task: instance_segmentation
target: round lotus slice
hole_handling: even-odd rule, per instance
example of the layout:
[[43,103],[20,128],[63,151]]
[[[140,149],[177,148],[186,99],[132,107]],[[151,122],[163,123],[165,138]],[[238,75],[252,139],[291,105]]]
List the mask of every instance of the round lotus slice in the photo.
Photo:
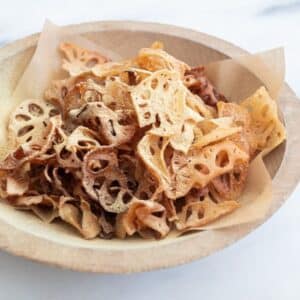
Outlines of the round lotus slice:
[[21,103],[13,112],[9,120],[8,129],[8,133],[9,139],[13,145],[17,146],[28,142],[33,143],[35,142],[39,143],[45,135],[47,131],[47,127],[49,120],[49,118],[59,113],[57,109],[51,104],[43,100],[30,99]]

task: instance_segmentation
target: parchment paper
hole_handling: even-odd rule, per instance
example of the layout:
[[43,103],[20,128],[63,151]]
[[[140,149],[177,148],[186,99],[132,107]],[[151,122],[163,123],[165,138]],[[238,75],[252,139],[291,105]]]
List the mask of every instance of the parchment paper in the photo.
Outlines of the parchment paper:
[[94,43],[91,41],[80,36],[75,36],[71,34],[69,30],[59,27],[47,20],[44,25],[43,30],[40,36],[37,47],[32,59],[18,83],[18,84],[12,96],[16,104],[24,99],[33,98],[37,99],[42,98],[45,90],[53,79],[61,79],[66,77],[67,73],[61,69],[61,57],[58,48],[59,44],[64,41],[71,42],[91,50],[97,51],[113,60],[120,60],[119,55]]
[[[284,80],[284,57],[282,48],[269,51],[254,55],[246,55],[212,63],[206,66],[206,72],[208,77],[223,94],[231,101],[238,102],[249,96],[264,83],[273,98],[277,99]],[[75,36],[66,30],[46,21],[42,32],[34,55],[32,59],[20,80],[12,96],[16,104],[28,98],[42,98],[45,90],[53,79],[58,79],[66,77],[66,73],[61,70],[61,58],[58,51],[59,42],[66,41],[73,42],[83,47],[98,51],[114,60],[121,59],[111,50],[104,49],[99,45],[79,36]],[[223,217],[213,223],[198,229],[216,229],[256,221],[264,216],[269,209],[272,198],[272,180],[260,155],[251,164],[245,190],[239,200],[241,207],[231,214]]]

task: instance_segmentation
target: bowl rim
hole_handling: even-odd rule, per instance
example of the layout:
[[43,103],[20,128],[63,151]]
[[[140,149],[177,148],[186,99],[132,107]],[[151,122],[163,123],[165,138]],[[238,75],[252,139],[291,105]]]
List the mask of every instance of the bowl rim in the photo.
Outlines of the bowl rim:
[[[297,162],[295,153],[300,152],[300,137],[297,137],[297,130],[300,124],[296,116],[300,113],[300,102],[295,101],[295,94],[285,82],[282,90],[281,97],[285,102],[282,106],[282,99],[279,103],[285,119],[288,137],[286,145],[286,152],[280,167],[273,179],[273,185],[277,187],[273,196],[272,207],[263,220],[253,223],[240,225],[233,230],[230,228],[214,231],[213,237],[219,240],[214,249],[204,246],[198,235],[194,234],[171,242],[159,242],[154,246],[122,250],[123,249],[90,249],[65,245],[48,240],[20,230],[0,219],[0,248],[13,254],[37,261],[78,271],[109,273],[125,273],[146,271],[178,265],[192,261],[209,255],[237,241],[252,231],[274,214],[277,209],[282,205],[296,186],[300,177],[300,162]],[[160,33],[193,41],[213,49],[229,57],[237,55],[248,54],[248,52],[228,42],[213,36],[190,29],[165,24],[134,21],[100,21],[96,22],[64,26],[73,32],[79,34],[90,32],[112,30],[127,30]],[[40,34],[36,33],[0,48],[0,61],[16,54],[20,51],[36,45]],[[225,233],[231,237],[227,240],[219,238]],[[280,180],[284,175],[286,179],[284,182]]]

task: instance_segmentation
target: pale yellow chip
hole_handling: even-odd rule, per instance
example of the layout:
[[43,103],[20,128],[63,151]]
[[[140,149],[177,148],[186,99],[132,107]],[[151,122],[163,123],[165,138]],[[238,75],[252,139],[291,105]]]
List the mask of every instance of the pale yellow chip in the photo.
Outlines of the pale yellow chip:
[[192,145],[193,148],[201,148],[205,146],[210,144],[215,143],[225,138],[237,133],[243,129],[240,127],[235,127],[233,123],[231,118],[218,118],[216,119],[207,119],[199,123],[195,129],[195,137],[194,141]]
[[164,158],[164,152],[168,143],[168,139],[150,134],[147,134],[142,138],[137,147],[137,151],[139,155],[143,161],[156,178],[161,182],[159,183],[165,184],[169,182],[169,174]]
[[186,154],[189,150],[195,138],[195,130],[197,123],[201,122],[204,119],[198,111],[196,111],[192,108],[186,105],[185,104],[184,111],[184,120],[185,120],[181,127],[181,128],[177,133],[170,137],[170,143],[174,150],[182,151],[182,152]]
[[286,135],[285,129],[283,125],[278,116],[277,104],[270,96],[265,88],[261,87],[251,96],[245,100],[241,102],[241,106],[247,108],[251,116],[252,121],[251,128],[254,133],[256,137],[257,144],[257,148],[260,150],[270,151],[280,144],[285,139]]
[[189,120],[189,121],[184,122],[181,129],[179,133],[175,135],[170,138],[170,143],[173,148],[173,149],[187,153],[189,150],[193,142],[194,138],[194,130],[195,124],[194,122]]
[[202,116],[206,118],[212,118],[216,116],[216,111],[214,108],[207,105],[206,105],[200,97],[194,94],[193,94],[189,91],[187,91],[186,103],[188,107]]
[[144,80],[132,90],[132,99],[140,127],[144,127],[148,125],[153,125],[152,133],[163,136],[169,136],[177,133],[180,129],[184,121],[184,118],[186,90],[179,78],[177,73],[165,70],[155,72]]

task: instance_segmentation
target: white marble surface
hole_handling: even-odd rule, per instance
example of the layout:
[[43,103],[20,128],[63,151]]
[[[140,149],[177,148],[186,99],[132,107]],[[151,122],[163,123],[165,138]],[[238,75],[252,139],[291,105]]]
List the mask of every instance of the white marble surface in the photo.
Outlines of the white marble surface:
[[[58,269],[32,262],[0,252],[0,299],[126,299],[138,300],[157,299],[224,299],[276,299],[300,299],[300,258],[300,211],[299,200],[300,190],[299,186],[284,206],[267,222],[253,233],[234,245],[205,259],[171,269],[140,274],[118,276],[77,273]],[[215,35],[228,40],[253,52],[284,45],[286,52],[287,80],[298,94],[300,94],[300,82],[299,78],[300,62],[299,56],[300,48],[299,28],[300,24],[300,1],[240,1],[236,0],[220,1],[214,0],[206,1],[186,0],[118,1],[114,0],[104,1],[54,1],[33,1],[0,0],[0,42],[4,43],[33,32],[39,31],[46,16],[58,24],[64,24],[103,19],[126,19],[163,22],[188,27]]]

